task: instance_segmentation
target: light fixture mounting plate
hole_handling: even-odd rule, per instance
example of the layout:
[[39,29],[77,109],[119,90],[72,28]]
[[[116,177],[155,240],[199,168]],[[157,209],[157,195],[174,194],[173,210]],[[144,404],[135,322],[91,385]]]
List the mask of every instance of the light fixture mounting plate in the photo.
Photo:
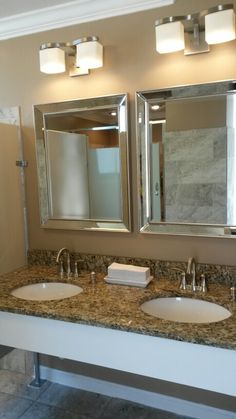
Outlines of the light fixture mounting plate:
[[193,33],[185,33],[185,44],[184,55],[191,55],[205,53],[210,52],[210,48],[208,43],[205,40],[205,33],[204,31],[200,31],[197,39],[195,38]]

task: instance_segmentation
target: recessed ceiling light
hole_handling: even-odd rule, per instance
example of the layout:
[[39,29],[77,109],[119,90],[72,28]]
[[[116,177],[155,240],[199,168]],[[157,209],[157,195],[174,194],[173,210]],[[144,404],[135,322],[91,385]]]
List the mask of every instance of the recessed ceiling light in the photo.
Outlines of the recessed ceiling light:
[[152,105],[151,108],[152,110],[156,110],[160,109],[160,105],[159,105],[155,104],[157,105]]

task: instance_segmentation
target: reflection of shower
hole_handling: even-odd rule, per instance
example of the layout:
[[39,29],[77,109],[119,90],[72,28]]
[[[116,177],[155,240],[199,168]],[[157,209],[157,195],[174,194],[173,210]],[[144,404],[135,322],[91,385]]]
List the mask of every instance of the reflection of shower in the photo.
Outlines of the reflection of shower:
[[121,188],[120,175],[120,152],[119,147],[114,147],[90,148],[88,145],[89,141],[86,135],[51,130],[47,130],[46,142],[45,142],[47,166],[48,194],[50,218],[59,219],[98,219],[121,220],[122,210]]
[[87,151],[87,137],[84,135],[74,134],[58,131],[48,130],[46,138],[46,147],[47,169],[49,204],[50,213],[52,218],[82,218],[80,219],[89,218],[89,205],[88,182]]
[[103,148],[94,150],[96,153],[97,166],[99,174],[109,174],[111,175],[116,173],[117,175],[120,171],[119,152],[119,148],[115,147],[111,148]]
[[90,198],[90,216],[94,219],[100,219],[121,220],[121,210],[122,206],[121,193],[120,168],[120,152],[119,147],[111,147],[107,148],[102,148],[88,149],[89,194]]

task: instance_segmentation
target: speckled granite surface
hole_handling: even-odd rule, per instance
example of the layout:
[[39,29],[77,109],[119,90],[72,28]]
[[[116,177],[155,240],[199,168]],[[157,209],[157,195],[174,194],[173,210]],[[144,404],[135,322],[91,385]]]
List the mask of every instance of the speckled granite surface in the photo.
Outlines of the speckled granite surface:
[[[106,284],[104,280],[104,273],[97,274],[97,281],[94,286],[90,280],[90,272],[82,271],[78,279],[73,278],[68,281],[83,287],[83,292],[73,297],[61,300],[37,302],[18,299],[10,295],[13,289],[20,286],[41,281],[58,281],[67,282],[67,279],[60,279],[56,267],[36,265],[22,268],[14,272],[0,277],[0,311],[4,311],[35,316],[104,327],[155,336],[231,349],[236,349],[236,303],[230,300],[229,287],[218,283],[209,285],[209,292],[205,295],[179,291],[178,280],[171,279],[155,278],[146,289]],[[160,296],[176,296],[178,295],[193,296],[193,298],[201,298],[223,305],[233,313],[231,317],[221,322],[208,324],[198,324],[176,323],[163,320],[147,315],[141,311],[140,306],[144,301]]]

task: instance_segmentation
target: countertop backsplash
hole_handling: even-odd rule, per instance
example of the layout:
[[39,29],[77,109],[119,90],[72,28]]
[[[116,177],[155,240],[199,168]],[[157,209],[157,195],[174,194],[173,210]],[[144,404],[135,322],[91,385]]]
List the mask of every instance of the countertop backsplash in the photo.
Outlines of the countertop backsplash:
[[[182,262],[156,260],[152,259],[138,258],[123,256],[99,255],[70,252],[72,264],[77,260],[79,269],[89,271],[94,271],[103,273],[107,273],[107,269],[110,264],[114,262],[139,266],[149,267],[152,275],[157,278],[166,278],[175,280],[179,278],[182,270],[186,272],[187,264],[187,260]],[[212,283],[216,282],[231,286],[236,286],[236,266],[205,264],[198,263],[196,259],[197,265],[197,277],[205,273],[208,283]],[[28,251],[28,264],[31,266],[35,265],[48,266],[54,266],[56,263],[56,256],[58,251],[54,250],[33,249]]]

